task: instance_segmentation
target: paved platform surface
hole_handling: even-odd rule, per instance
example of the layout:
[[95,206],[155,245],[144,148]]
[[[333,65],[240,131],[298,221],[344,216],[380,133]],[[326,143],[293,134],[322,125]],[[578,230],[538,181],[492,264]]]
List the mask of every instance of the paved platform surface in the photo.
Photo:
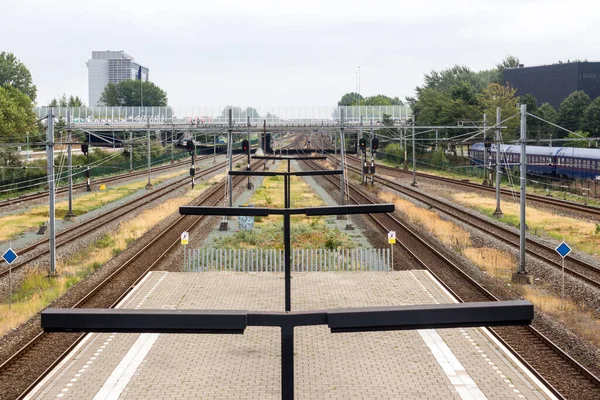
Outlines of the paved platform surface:
[[[295,345],[295,382],[297,399],[529,399],[549,398],[547,394],[500,349],[482,329],[457,329],[331,334],[326,326],[296,328]],[[249,327],[244,335],[92,334],[29,395],[31,399],[280,399],[280,345],[278,328]],[[122,304],[123,308],[283,310],[283,274],[220,272],[182,273],[153,272]],[[293,310],[452,302],[424,270],[398,272],[323,272],[294,274],[292,280]]]

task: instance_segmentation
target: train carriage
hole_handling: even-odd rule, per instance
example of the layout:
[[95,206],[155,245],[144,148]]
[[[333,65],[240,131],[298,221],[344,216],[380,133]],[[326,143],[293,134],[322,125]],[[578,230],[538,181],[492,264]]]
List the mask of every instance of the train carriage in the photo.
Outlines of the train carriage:
[[[600,149],[593,149],[562,147],[530,146],[526,146],[527,172],[542,175],[551,175],[582,179],[600,179]],[[501,168],[511,168],[520,165],[520,159],[521,149],[519,145],[501,145]],[[475,143],[469,147],[469,156],[472,165],[483,165],[484,149],[484,143]],[[492,144],[488,152],[488,166],[495,165],[496,144]]]

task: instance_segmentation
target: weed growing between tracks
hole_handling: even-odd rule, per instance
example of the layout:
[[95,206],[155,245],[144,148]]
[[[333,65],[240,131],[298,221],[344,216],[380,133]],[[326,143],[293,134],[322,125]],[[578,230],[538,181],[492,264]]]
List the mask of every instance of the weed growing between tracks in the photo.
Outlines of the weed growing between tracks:
[[[529,232],[537,236],[550,238],[560,241],[564,239],[573,248],[594,255],[600,255],[600,235],[597,231],[596,224],[592,222],[559,215],[529,206],[526,210],[526,215]],[[496,204],[494,199],[471,193],[460,193],[452,195],[454,201],[474,209],[488,216],[492,217]],[[504,202],[501,207],[505,215],[499,220],[515,227],[519,227],[519,204]]]
[[[326,248],[330,249],[343,248],[354,248],[357,246],[350,237],[338,229],[329,227],[331,220],[324,217],[308,217],[300,215],[291,216],[291,236],[292,246],[296,248]],[[270,216],[265,218],[255,217],[255,228],[251,231],[239,231],[232,235],[218,238],[213,245],[216,248],[260,248],[283,249],[283,221],[282,216]],[[258,188],[248,202],[258,207],[282,208],[284,204],[284,185],[282,176],[266,177],[262,182],[262,187]],[[326,205],[323,201],[302,178],[293,176],[291,182],[291,207],[313,207]],[[282,162],[277,170],[283,171],[286,167]]]
[[[4,241],[14,239],[24,233],[38,228],[41,224],[45,224],[48,220],[48,206],[36,206],[21,213],[0,217],[0,241]],[[140,181],[116,186],[103,191],[97,191],[73,198],[73,211],[75,215],[81,215],[128,196],[145,187],[146,181]],[[153,184],[158,184],[164,181],[187,173],[187,169],[186,170],[160,175],[153,179]],[[56,202],[56,219],[63,219],[67,213],[68,209],[68,201]]]
[[0,306],[0,336],[30,319],[34,315],[46,307],[53,301],[63,295],[69,288],[100,268],[111,259],[123,251],[136,240],[166,218],[177,212],[179,207],[188,203],[210,185],[202,183],[197,185],[194,190],[188,190],[179,197],[169,199],[154,207],[146,210],[136,217],[120,224],[114,233],[107,233],[86,248],[63,260],[58,260],[57,267],[58,277],[48,278],[46,272],[31,270],[23,282],[14,290],[12,309],[8,310],[8,299],[4,299]]
[[[513,285],[511,281],[512,274],[517,270],[518,261],[511,253],[488,247],[472,247],[470,239],[466,241],[468,233],[450,222],[442,220],[438,213],[421,208],[388,192],[381,192],[380,197],[386,201],[394,202],[397,211],[405,215],[411,223],[422,226],[447,246],[462,254],[490,276],[503,282],[512,288],[520,295],[533,303],[537,310],[541,310],[561,322],[576,334],[597,346],[600,346],[600,320],[597,314],[568,299],[565,300],[565,311],[561,310],[561,298],[550,291],[547,284],[536,282],[533,286]],[[459,237],[465,239],[460,246],[455,245],[460,241]]]

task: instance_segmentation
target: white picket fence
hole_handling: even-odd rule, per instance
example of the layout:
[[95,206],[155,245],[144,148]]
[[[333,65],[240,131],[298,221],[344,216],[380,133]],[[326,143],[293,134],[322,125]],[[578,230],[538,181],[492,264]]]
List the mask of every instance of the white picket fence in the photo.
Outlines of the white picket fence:
[[[201,249],[187,249],[187,259],[184,263],[185,270],[189,272],[216,271],[263,272],[284,272],[284,249],[225,249],[203,248]],[[390,248],[381,249],[373,248],[358,248],[356,249],[292,249],[292,271],[297,272],[324,271],[391,271]]]

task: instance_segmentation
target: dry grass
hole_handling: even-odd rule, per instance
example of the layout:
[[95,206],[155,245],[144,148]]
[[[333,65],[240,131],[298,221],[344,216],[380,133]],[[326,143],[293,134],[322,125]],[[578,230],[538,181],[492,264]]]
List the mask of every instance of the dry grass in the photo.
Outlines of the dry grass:
[[180,206],[186,204],[209,186],[205,184],[199,184],[193,190],[188,190],[180,197],[170,199],[157,206],[142,212],[137,218],[121,223],[114,234],[106,235],[87,248],[77,253],[68,259],[58,260],[57,265],[58,278],[48,278],[45,273],[30,271],[24,282],[14,292],[12,310],[8,309],[7,298],[0,306],[0,335],[23,323],[45,307],[54,300],[64,294],[68,289],[124,250],[127,246],[150,230],[157,224],[177,211]]
[[[532,302],[536,308],[550,315],[564,323],[578,335],[596,345],[600,345],[600,321],[597,316],[570,300],[565,298],[564,305],[564,312],[561,308],[561,298],[550,293],[541,285],[514,285],[513,288],[519,292],[526,299]],[[480,268],[491,276],[507,283],[511,281],[511,276],[517,268],[518,262],[511,254],[492,248],[466,248],[462,253]]]
[[[535,235],[548,237],[557,240],[563,239],[576,249],[596,255],[600,255],[600,236],[596,231],[596,224],[592,222],[558,215],[550,212],[541,210],[528,206],[526,210],[526,215],[528,230]],[[478,210],[483,213],[491,216],[495,208],[495,199],[480,196],[473,193],[461,193],[453,195],[454,200],[462,204]],[[519,205],[512,202],[503,202],[502,207],[505,216],[499,220],[514,226],[519,226]]]
[[444,244],[456,249],[461,249],[471,245],[470,233],[450,222],[443,220],[437,212],[426,210],[417,206],[410,202],[402,199],[395,195],[388,192],[382,192],[378,195],[383,201],[395,203],[396,211],[400,212],[405,218],[413,224],[421,226],[438,238]]
[[480,268],[492,276],[505,282],[510,282],[513,273],[515,269],[516,262],[510,254],[494,248],[478,248],[470,247],[463,250],[462,253]]
[[[48,215],[49,211],[48,206],[38,206],[30,209],[22,213],[0,217],[0,241],[4,241],[16,238],[25,232],[32,231],[48,221]],[[146,181],[140,181],[116,186],[103,191],[98,191],[73,198],[73,211],[75,215],[81,215],[115,201],[117,201],[145,187]],[[154,184],[158,184],[164,181],[188,173],[185,170],[157,176],[152,180]],[[56,202],[56,218],[64,218],[68,210],[68,201]]]

